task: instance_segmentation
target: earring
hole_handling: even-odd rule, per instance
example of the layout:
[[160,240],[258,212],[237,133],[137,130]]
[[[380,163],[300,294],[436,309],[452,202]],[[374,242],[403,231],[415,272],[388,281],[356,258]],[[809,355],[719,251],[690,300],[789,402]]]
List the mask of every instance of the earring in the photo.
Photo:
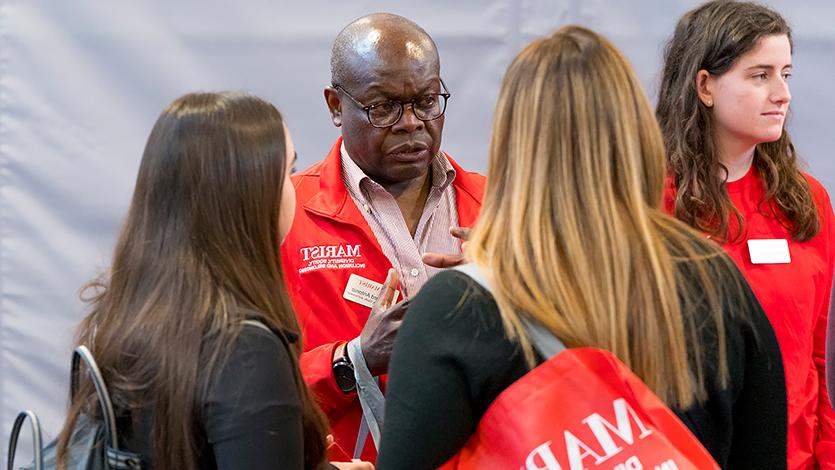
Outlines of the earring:
[[705,103],[707,107],[712,107],[713,105],[713,101],[711,100],[709,100]]

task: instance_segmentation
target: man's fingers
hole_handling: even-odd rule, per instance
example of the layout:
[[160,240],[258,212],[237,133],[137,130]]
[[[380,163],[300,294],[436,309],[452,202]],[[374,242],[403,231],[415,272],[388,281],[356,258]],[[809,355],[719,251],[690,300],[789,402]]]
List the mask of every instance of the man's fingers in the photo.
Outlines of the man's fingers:
[[358,459],[352,459],[352,462],[339,462],[333,461],[329,463],[339,470],[374,470],[374,466],[369,462],[362,461]]
[[380,295],[380,304],[384,309],[388,309],[394,301],[394,297],[396,293],[399,280],[397,272],[395,269],[391,268],[389,270]]
[[390,321],[401,321],[408,309],[410,299],[406,299],[396,304],[387,310],[387,316]]
[[445,255],[439,253],[427,252],[422,255],[422,261],[426,264],[430,266],[438,268],[443,268],[442,263],[443,265]]
[[422,261],[426,264],[433,267],[442,269],[457,266],[463,263],[463,256],[457,255],[434,253],[429,252],[422,255]]
[[450,227],[450,234],[454,237],[464,241],[469,240],[470,228],[460,227]]
[[[422,254],[422,260],[425,264],[436,268],[443,269],[457,266],[464,263],[464,259],[462,255],[458,254],[444,254],[432,252]],[[469,239],[470,229],[462,227],[450,227],[449,231],[452,236],[462,241],[462,252],[465,243]]]

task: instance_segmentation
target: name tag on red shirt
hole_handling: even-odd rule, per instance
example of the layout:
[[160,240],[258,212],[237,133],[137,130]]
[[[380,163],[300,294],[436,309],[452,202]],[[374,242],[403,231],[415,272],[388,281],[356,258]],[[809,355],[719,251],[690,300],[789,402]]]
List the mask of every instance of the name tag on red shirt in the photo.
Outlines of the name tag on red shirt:
[[786,264],[791,262],[788,244],[786,239],[751,239],[747,241],[750,257],[752,264]]

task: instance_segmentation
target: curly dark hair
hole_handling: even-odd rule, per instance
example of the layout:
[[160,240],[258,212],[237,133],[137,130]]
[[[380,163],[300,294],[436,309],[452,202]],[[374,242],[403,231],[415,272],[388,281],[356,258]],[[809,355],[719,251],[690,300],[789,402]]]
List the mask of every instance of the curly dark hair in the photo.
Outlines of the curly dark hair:
[[[726,73],[740,57],[753,49],[763,37],[786,34],[791,45],[791,28],[780,14],[757,3],[720,0],[708,2],[683,15],[665,49],[664,66],[656,112],[664,137],[669,170],[674,178],[677,191],[675,202],[675,216],[688,224],[721,240],[733,240],[743,236],[745,222],[730,200],[725,187],[725,179],[716,175],[727,174],[727,168],[721,163],[714,134],[715,122],[711,111],[698,100],[695,78],[699,70],[705,70],[715,77]],[[760,211],[779,220],[784,224],[794,240],[807,241],[818,233],[820,225],[816,208],[809,185],[799,168],[797,154],[785,127],[777,141],[758,144],[755,150],[754,165],[764,180],[765,194],[760,204]],[[736,217],[738,233],[729,233],[729,217]]]

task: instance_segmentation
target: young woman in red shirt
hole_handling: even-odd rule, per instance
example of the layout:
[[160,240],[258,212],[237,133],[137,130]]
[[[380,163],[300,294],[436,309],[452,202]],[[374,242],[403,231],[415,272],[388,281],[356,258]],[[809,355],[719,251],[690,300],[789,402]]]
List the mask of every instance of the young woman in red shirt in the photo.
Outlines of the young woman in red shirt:
[[798,157],[785,126],[791,97],[788,80],[792,72],[792,38],[790,26],[777,12],[755,3],[718,1],[705,3],[682,16],[667,46],[657,113],[664,136],[670,173],[666,195],[666,210],[722,245],[746,277],[771,322],[780,343],[784,363],[788,401],[788,469],[835,468],[835,416],[829,404],[826,388],[824,362],[827,315],[835,263],[833,256],[833,212],[827,192],[818,181],[798,169]]

